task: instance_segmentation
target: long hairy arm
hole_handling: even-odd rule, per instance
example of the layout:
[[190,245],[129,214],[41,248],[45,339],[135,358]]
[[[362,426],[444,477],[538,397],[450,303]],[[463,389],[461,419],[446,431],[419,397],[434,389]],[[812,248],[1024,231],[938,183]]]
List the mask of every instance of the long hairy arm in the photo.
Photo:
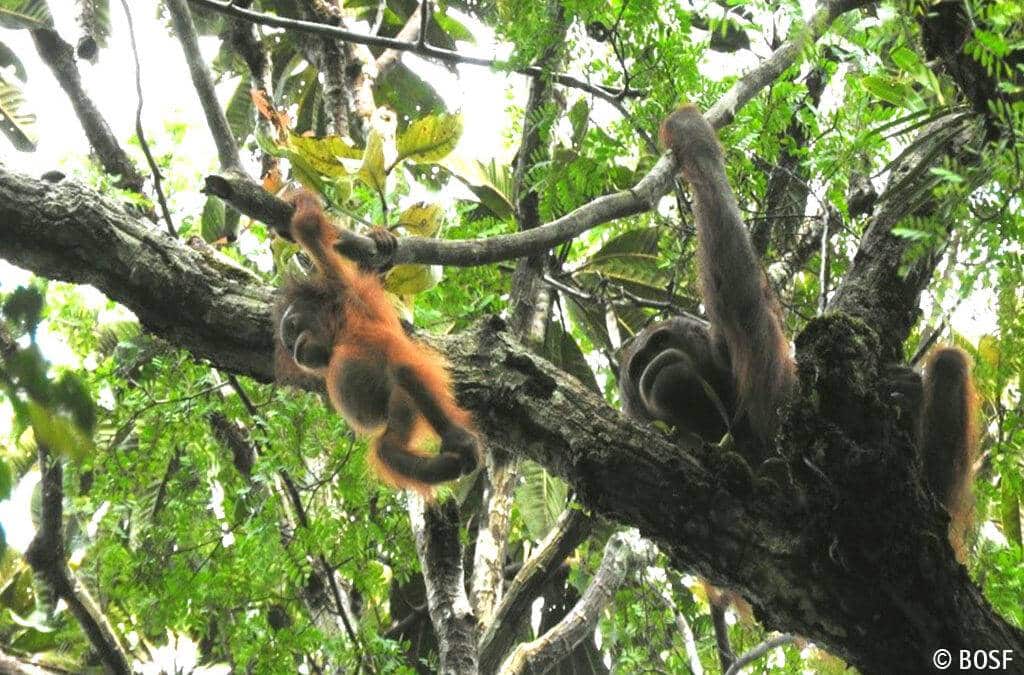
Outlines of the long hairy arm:
[[667,118],[661,128],[661,140],[673,153],[692,189],[699,244],[699,262],[703,296],[715,341],[724,341],[729,355],[737,393],[737,417],[745,413],[755,434],[762,440],[771,436],[777,424],[778,407],[790,391],[795,380],[794,366],[782,328],[777,300],[771,292],[740,215],[736,200],[727,179],[722,151],[714,131],[695,106],[682,106]]

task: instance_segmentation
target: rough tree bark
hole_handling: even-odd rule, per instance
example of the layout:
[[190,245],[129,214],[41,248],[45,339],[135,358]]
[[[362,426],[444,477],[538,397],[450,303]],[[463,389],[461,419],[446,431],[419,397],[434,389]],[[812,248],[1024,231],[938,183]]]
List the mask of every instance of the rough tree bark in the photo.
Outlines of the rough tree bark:
[[[796,340],[801,390],[784,414],[776,458],[755,470],[727,448],[706,447],[684,453],[656,430],[630,422],[588,389],[514,341],[499,320],[490,320],[463,334],[431,341],[450,359],[460,401],[474,412],[488,440],[538,462],[570,483],[582,503],[597,513],[635,527],[658,544],[675,566],[744,592],[766,628],[798,633],[826,646],[866,673],[927,672],[935,649],[1008,649],[1024,655],[1024,634],[996,615],[956,559],[944,536],[948,518],[921,485],[909,434],[897,421],[881,379],[881,339],[869,323],[838,313],[812,321]],[[148,329],[220,368],[268,381],[271,375],[270,289],[204,247],[190,247],[146,226],[109,200],[70,180],[52,185],[0,167],[0,256],[46,277],[93,284],[134,311]],[[1024,660],[1018,659],[1009,670],[1024,673]]]

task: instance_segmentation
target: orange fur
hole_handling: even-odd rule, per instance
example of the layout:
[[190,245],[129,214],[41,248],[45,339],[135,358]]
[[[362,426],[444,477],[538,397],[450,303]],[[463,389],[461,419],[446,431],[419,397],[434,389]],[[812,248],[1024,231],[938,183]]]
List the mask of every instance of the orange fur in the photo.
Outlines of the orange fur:
[[966,560],[967,547],[966,540],[973,522],[974,506],[972,486],[974,474],[973,467],[978,451],[979,432],[978,423],[978,399],[971,376],[972,365],[969,355],[956,347],[943,347],[933,351],[929,356],[924,371],[924,394],[920,419],[919,442],[926,479],[932,491],[945,507],[951,518],[948,535],[953,548],[962,563]]
[[[294,210],[290,234],[311,257],[317,271],[309,280],[292,284],[278,310],[277,364],[280,377],[294,378],[295,371],[323,376],[331,403],[358,433],[374,437],[369,463],[377,475],[388,484],[431,496],[432,485],[452,479],[478,466],[480,454],[470,415],[455,402],[448,373],[440,355],[408,337],[376,274],[361,270],[334,249],[339,234],[315,195],[303,189],[290,197]],[[313,369],[296,361],[301,338],[329,348],[329,358],[325,367]],[[296,306],[308,314],[300,319],[302,330],[290,348],[285,346],[284,317]],[[434,439],[442,440],[439,455],[431,455],[424,446]],[[390,451],[391,465],[385,456]]]

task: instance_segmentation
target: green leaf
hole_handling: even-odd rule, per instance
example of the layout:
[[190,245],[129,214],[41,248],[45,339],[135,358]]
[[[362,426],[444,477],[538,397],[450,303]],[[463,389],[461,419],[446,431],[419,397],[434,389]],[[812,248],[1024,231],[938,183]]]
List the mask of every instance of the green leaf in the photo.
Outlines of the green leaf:
[[436,162],[446,156],[453,150],[461,136],[463,123],[461,114],[450,115],[443,114],[428,116],[415,121],[396,139],[399,160],[406,159],[416,162]]
[[53,20],[46,0],[0,0],[0,27],[14,29],[27,29],[31,30],[53,28]]
[[255,114],[255,108],[250,91],[251,88],[247,79],[243,77],[228,103],[225,111],[225,115],[232,133],[238,143],[242,144],[254,128],[256,119]]
[[46,407],[34,401],[29,401],[27,405],[33,428],[37,441],[45,445],[52,451],[63,456],[79,460],[90,454],[94,448],[92,442],[75,423],[62,415],[56,414]]
[[375,90],[375,97],[379,105],[387,106],[395,111],[400,120],[414,120],[426,114],[445,111],[444,102],[433,85],[400,61],[378,80]]
[[8,499],[10,497],[13,486],[13,474],[9,465],[5,460],[0,460],[0,501]]
[[20,88],[5,79],[0,72],[0,130],[17,150],[24,152],[30,152],[36,149],[37,137],[35,124],[36,116],[32,113],[25,110],[25,102]]
[[363,158],[364,152],[338,136],[314,137],[300,136],[290,133],[288,141],[289,145],[294,151],[293,156],[299,156],[313,169],[325,176],[336,177],[351,174],[341,160],[358,160]]
[[419,202],[406,209],[399,217],[397,225],[402,227],[411,234],[423,237],[431,237],[439,232],[444,222],[444,211],[440,205],[424,202]]
[[564,371],[574,376],[583,384],[599,395],[601,391],[594,374],[586,360],[584,354],[571,334],[563,330],[561,325],[556,322],[549,322],[545,334],[544,355],[553,363]]
[[374,129],[370,131],[363,157],[362,164],[357,173],[357,177],[365,184],[376,191],[380,195],[384,195],[386,190],[386,175],[384,163],[384,155],[383,136],[378,130]]
[[51,388],[52,400],[54,405],[69,413],[78,427],[90,436],[95,429],[97,420],[96,407],[88,390],[77,375],[65,371]]
[[322,89],[315,69],[311,67],[295,78],[302,83],[298,101],[298,108],[296,112],[294,131],[297,135],[313,130],[317,112],[322,109]]
[[226,215],[224,203],[218,198],[211,198],[206,199],[201,218],[201,235],[204,240],[209,243],[220,239],[224,232],[226,220]]
[[931,239],[933,235],[929,232],[908,227],[894,227],[891,231],[893,235],[913,241],[925,241]]
[[510,198],[511,190],[511,173],[507,166],[499,165],[493,160],[486,164],[457,155],[446,157],[440,164],[457,177],[473,192],[488,211],[500,220],[510,219],[515,211]]
[[538,541],[542,539],[554,525],[566,505],[568,497],[568,489],[563,481],[547,473],[542,466],[531,461],[523,462],[522,470],[523,482],[516,489],[515,495],[516,503],[531,538]]
[[915,74],[920,69],[922,64],[916,53],[904,46],[900,46],[890,52],[890,57],[895,65],[905,72],[911,74]]
[[440,266],[412,264],[398,265],[391,269],[386,276],[384,285],[387,290],[397,295],[405,296],[414,295],[430,289],[439,283],[442,273]]
[[455,40],[465,42],[476,44],[475,36],[466,26],[449,15],[445,13],[434,12],[431,17],[449,36]]
[[1008,541],[1019,547],[1024,546],[1022,539],[1021,510],[1018,496],[1013,492],[1011,481],[1004,479],[1001,484],[1000,507],[1000,518],[1004,533]]
[[880,76],[871,75],[861,78],[861,83],[864,88],[876,98],[890,103],[896,106],[903,106],[907,100],[908,97],[904,87],[891,78]]
[[624,254],[645,254],[652,255],[657,253],[661,230],[655,227],[630,230],[608,241],[592,258],[596,259]]
[[572,147],[579,147],[588,129],[590,108],[586,98],[580,98],[572,107],[568,112],[568,116],[572,129]]

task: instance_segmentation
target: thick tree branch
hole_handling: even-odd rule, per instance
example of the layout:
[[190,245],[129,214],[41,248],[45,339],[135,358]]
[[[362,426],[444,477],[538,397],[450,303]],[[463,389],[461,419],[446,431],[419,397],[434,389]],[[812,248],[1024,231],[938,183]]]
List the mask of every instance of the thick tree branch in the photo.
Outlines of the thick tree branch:
[[71,45],[64,41],[56,31],[48,29],[32,30],[31,35],[41,59],[50,69],[67,96],[103,169],[112,176],[118,176],[117,186],[141,193],[144,179],[135,165],[122,148],[100,112],[84,89],[74,56],[74,51]]
[[[874,214],[862,239],[851,268],[828,305],[828,310],[845,313],[862,319],[874,327],[881,337],[884,357],[892,361],[902,361],[901,346],[919,317],[920,294],[927,285],[938,261],[937,248],[924,252],[905,270],[904,265],[907,253],[914,244],[913,240],[892,234],[892,229],[909,216],[928,217],[936,214],[939,206],[932,194],[933,189],[942,179],[929,171],[945,157],[966,164],[976,164],[978,147],[983,140],[981,126],[972,114],[951,114],[938,119],[922,128],[916,139],[892,167],[889,181],[876,205]],[[954,225],[948,222],[944,227],[947,233]]]
[[440,504],[428,503],[410,491],[408,510],[425,583],[429,612],[438,639],[440,668],[442,673],[477,675],[476,621],[465,590],[459,533],[460,519],[456,502],[450,499]]
[[0,256],[46,277],[95,286],[112,298],[132,308],[145,328],[178,344],[188,344],[198,359],[207,358],[223,369],[268,381],[272,380],[272,333],[269,311],[273,290],[255,282],[255,276],[195,238],[186,243],[177,242],[145,221],[129,215],[120,205],[71,180],[53,184],[9,171],[0,163]]
[[220,166],[225,170],[241,170],[241,165],[238,147],[216,95],[210,75],[199,49],[197,32],[186,0],[166,0],[166,5],[171,17],[175,32],[182,46],[183,51],[197,95],[204,112],[208,126],[217,149]]
[[514,494],[519,475],[519,458],[488,446],[485,453],[487,479],[481,513],[481,521],[474,551],[473,572],[470,595],[477,621],[484,626],[490,625],[497,604],[504,590],[504,567]]
[[[315,66],[323,78],[323,105],[334,133],[342,137],[350,135],[353,130],[350,125],[349,113],[354,110],[353,98],[347,82],[346,71],[349,65],[345,44],[334,36],[323,34],[314,36],[312,40],[300,40],[300,47],[307,56],[307,60]],[[305,0],[295,4],[300,16],[309,21],[302,22],[312,25],[321,25],[333,27],[341,22],[341,14],[337,6],[321,0]]]
[[[402,42],[410,42],[415,38],[424,39],[421,26],[421,7],[417,6],[398,33],[393,38]],[[378,77],[382,77],[395,67],[400,61],[402,51],[392,48],[383,51],[376,59],[376,65]]]

